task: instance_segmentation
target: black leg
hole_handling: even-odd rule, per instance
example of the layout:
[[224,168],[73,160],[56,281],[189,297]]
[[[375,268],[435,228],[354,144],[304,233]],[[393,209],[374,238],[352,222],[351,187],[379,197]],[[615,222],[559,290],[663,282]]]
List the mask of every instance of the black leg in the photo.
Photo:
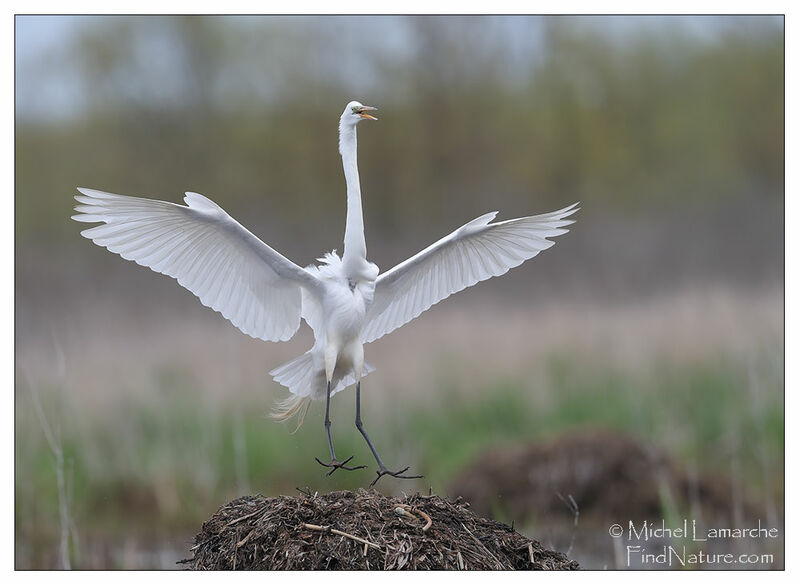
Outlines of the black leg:
[[327,390],[326,411],[324,425],[325,427],[330,451],[331,459],[331,463],[325,463],[315,457],[315,459],[320,465],[331,468],[326,475],[329,476],[339,468],[350,471],[365,468],[367,467],[363,465],[361,466],[349,467],[345,465],[355,456],[351,456],[342,462],[338,461],[335,455],[330,429],[331,425],[329,414],[331,391],[331,384],[328,380]]
[[326,431],[329,447],[331,458],[332,461],[336,461],[335,453],[332,442],[330,427],[331,427],[331,423],[329,415],[331,392],[331,384],[329,380],[327,386],[326,406],[326,410],[324,424]]
[[363,426],[360,411],[360,380],[356,387],[356,418],[355,422],[356,426],[366,441],[378,464],[379,469],[376,473],[378,477],[369,485],[373,487],[382,476],[389,475],[398,478],[405,478],[410,479],[424,477],[420,475],[403,475],[409,468],[409,467],[396,471],[391,471],[386,468],[371,441]]

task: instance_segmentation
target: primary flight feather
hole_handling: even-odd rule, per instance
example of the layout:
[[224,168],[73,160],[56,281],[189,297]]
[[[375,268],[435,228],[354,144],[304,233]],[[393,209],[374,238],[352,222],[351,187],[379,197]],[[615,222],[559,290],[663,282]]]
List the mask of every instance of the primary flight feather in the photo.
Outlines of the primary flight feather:
[[256,338],[273,341],[290,339],[298,329],[302,316],[314,331],[315,344],[307,353],[271,371],[275,381],[289,388],[290,394],[274,415],[281,420],[297,414],[300,425],[312,399],[326,399],[325,425],[330,453],[329,472],[362,468],[346,466],[352,457],[340,462],[335,455],[330,432],[329,397],[351,384],[356,383],[356,423],[379,465],[375,482],[385,474],[410,479],[405,470],[391,471],[385,467],[363,426],[360,415],[360,380],[374,369],[364,361],[364,345],[394,331],[446,297],[491,277],[499,276],[555,244],[548,239],[565,233],[578,204],[545,214],[493,223],[497,212],[486,214],[469,222],[407,260],[380,275],[377,266],[367,260],[357,161],[356,125],[364,119],[377,119],[369,113],[377,109],[350,101],[339,119],[339,146],[347,187],[347,214],[342,258],[332,252],[319,259],[320,265],[301,268],[256,237],[211,200],[197,193],[186,193],[185,205],[78,188],[75,221],[102,224],[82,231],[83,236],[125,258],[172,277],[198,297],[203,304],[219,312],[244,333]]

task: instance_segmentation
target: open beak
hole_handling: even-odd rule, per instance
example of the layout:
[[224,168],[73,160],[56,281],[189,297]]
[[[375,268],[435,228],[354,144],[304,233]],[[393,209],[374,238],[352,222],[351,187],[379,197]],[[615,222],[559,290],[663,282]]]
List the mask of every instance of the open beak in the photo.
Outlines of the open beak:
[[365,112],[369,111],[375,111],[378,109],[375,107],[368,106],[364,106],[357,111],[362,119],[378,120],[377,118]]

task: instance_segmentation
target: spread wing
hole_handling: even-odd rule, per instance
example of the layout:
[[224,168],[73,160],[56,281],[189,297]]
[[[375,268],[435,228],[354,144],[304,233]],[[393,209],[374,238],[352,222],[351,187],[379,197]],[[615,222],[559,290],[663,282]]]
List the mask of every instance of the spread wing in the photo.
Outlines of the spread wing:
[[274,341],[290,339],[299,327],[301,312],[301,287],[316,295],[321,295],[321,284],[318,279],[268,246],[242,226],[211,200],[199,194],[186,192],[186,206],[167,202],[113,194],[79,187],[77,213],[72,218],[80,222],[100,222],[104,224],[81,231],[83,236],[125,258],[177,279],[181,285],[196,295],[203,304],[219,312],[243,332],[255,338]]
[[376,282],[374,300],[368,312],[362,334],[363,343],[372,342],[410,321],[435,304],[453,294],[488,278],[501,275],[553,245],[549,238],[566,233],[565,227],[574,221],[565,219],[578,210],[577,203],[561,210],[545,214],[491,223],[498,212],[486,214],[470,222],[378,277]]

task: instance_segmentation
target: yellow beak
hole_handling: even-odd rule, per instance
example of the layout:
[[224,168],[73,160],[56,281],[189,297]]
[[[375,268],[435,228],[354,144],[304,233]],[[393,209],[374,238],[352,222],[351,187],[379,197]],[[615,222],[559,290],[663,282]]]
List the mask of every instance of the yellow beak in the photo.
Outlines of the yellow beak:
[[375,107],[368,106],[364,106],[357,111],[362,119],[378,120],[377,118],[364,112],[368,111],[375,111],[378,109]]

